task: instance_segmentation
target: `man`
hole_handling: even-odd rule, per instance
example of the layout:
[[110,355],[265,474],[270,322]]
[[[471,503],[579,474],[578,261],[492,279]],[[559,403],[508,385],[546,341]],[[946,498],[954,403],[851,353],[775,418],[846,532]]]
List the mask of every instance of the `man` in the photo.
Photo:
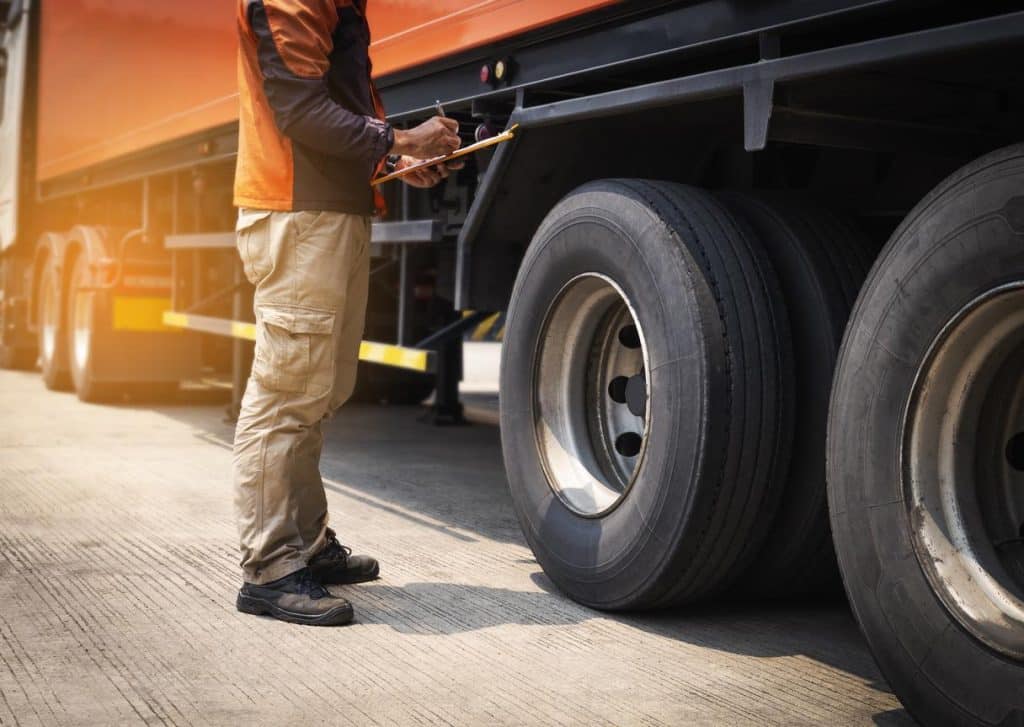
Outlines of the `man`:
[[[254,364],[241,407],[235,438],[233,472],[244,581],[237,599],[238,610],[305,624],[338,625],[353,619],[352,605],[327,591],[326,585],[376,579],[380,569],[373,557],[352,555],[328,526],[327,502],[319,470],[322,443],[321,422],[347,400],[353,389],[367,298],[369,237],[376,199],[368,183],[387,155],[397,155],[400,164],[449,152],[459,147],[456,121],[438,117],[405,132],[387,124],[371,79],[365,0],[239,0],[240,137],[234,201],[239,208],[237,243],[246,276],[255,287],[257,334]],[[430,187],[449,173],[437,168],[407,178],[414,186]]]

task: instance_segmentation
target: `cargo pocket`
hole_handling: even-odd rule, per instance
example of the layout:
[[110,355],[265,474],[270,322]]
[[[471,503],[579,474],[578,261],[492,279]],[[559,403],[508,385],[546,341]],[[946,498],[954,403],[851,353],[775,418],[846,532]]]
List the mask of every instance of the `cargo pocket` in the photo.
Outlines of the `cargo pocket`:
[[259,307],[253,377],[265,388],[273,391],[321,395],[330,390],[333,380],[334,358],[333,333],[335,314],[329,311],[286,305],[264,305]]
[[239,213],[236,225],[236,244],[243,266],[243,272],[251,284],[257,285],[261,279],[269,273],[269,218],[273,212],[266,210],[254,210],[242,208]]

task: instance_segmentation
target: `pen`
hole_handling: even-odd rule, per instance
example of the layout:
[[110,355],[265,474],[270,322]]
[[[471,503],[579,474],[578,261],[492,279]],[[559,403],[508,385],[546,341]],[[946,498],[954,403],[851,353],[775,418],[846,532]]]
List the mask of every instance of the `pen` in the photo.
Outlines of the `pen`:
[[440,100],[435,100],[435,109],[438,116],[443,117],[447,117],[442,106]]

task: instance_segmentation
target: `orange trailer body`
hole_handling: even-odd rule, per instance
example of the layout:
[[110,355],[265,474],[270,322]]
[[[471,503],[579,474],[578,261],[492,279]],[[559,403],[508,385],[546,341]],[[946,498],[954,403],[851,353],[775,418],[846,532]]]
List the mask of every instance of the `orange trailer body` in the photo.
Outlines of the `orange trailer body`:
[[[43,4],[40,60],[37,177],[42,182],[188,135],[237,121],[235,0],[178,0],[174,3],[150,3],[137,0],[65,0]],[[372,53],[376,75],[383,75],[523,33],[610,4],[615,0],[369,0],[368,11],[374,38]]]

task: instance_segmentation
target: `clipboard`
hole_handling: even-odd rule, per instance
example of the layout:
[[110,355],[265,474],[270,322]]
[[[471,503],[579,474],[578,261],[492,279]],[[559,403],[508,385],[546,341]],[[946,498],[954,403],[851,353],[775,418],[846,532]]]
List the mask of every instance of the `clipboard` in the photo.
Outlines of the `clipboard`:
[[510,140],[514,137],[519,124],[515,124],[508,129],[499,134],[468,146],[462,147],[447,155],[440,156],[418,162],[402,169],[377,178],[371,181],[371,186],[376,186],[395,179],[401,178],[414,171],[443,163]]

